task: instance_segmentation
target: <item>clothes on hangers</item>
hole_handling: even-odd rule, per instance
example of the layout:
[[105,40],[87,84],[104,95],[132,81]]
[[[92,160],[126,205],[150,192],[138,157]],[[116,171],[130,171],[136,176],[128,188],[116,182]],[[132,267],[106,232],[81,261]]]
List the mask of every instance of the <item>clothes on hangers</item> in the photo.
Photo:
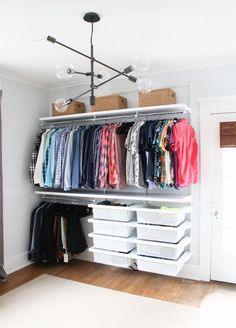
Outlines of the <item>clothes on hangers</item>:
[[42,202],[33,210],[31,215],[29,251],[28,256],[30,261],[35,262],[67,262],[68,256],[69,256],[83,252],[87,247],[86,241],[84,235],[80,222],[80,218],[87,216],[90,212],[87,206],[72,205],[68,205],[53,203]]
[[36,137],[34,143],[34,147],[31,158],[29,173],[31,183],[34,183],[34,176],[36,164],[38,156],[39,150],[40,147],[42,134],[46,131],[43,129]]
[[178,188],[185,187],[197,182],[198,178],[198,147],[194,130],[186,119],[163,119],[165,120],[141,121],[130,123],[115,123],[103,125],[92,125],[51,129],[47,129],[36,139],[35,148],[32,156],[33,160],[30,165],[31,181],[42,187],[64,189],[65,191],[82,188],[101,189],[121,189],[129,186],[141,188],[163,188],[174,187]]
[[121,133],[117,134],[117,129],[123,124],[108,124],[110,125],[100,126],[96,125],[92,126],[69,127],[56,129],[47,129],[42,135],[35,167],[31,167],[34,184],[47,188],[55,188],[67,190],[83,188],[107,188],[120,189],[126,187],[125,180],[125,172],[124,168],[126,157],[126,151],[124,145],[125,135]]
[[195,132],[193,128],[186,119],[181,119],[178,123],[174,125],[171,134],[172,134],[171,139],[171,148],[174,153],[176,157],[177,167],[175,171],[176,184],[180,187],[184,187],[197,183],[198,179],[198,145],[196,139]]

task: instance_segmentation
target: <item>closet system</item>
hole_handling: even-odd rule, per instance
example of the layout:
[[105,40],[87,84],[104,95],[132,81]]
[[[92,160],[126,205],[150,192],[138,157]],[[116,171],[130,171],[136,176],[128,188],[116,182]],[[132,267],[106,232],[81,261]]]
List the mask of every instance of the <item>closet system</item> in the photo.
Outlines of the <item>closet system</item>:
[[[93,217],[88,219],[89,223],[93,225],[93,233],[88,234],[93,240],[94,246],[90,248],[94,255],[94,261],[118,266],[172,275],[176,275],[190,257],[190,230],[191,194],[177,189],[196,183],[198,178],[197,163],[197,145],[194,130],[188,122],[190,111],[186,105],[177,105],[157,106],[120,110],[109,112],[88,113],[56,117],[41,118],[42,133],[37,137],[31,163],[31,181],[43,188],[36,191],[46,201],[58,202],[87,200],[93,210]],[[61,155],[59,164],[55,166],[55,157],[51,147],[58,142],[57,154],[61,146],[65,152]],[[116,200],[114,203],[99,203],[105,200]],[[79,148],[74,141],[78,139],[81,143]],[[80,168],[76,170],[77,177],[73,168],[77,164]],[[168,187],[168,195],[161,191]],[[47,167],[42,158],[47,158]],[[39,162],[42,169],[38,170]],[[73,158],[78,158],[74,163]]]

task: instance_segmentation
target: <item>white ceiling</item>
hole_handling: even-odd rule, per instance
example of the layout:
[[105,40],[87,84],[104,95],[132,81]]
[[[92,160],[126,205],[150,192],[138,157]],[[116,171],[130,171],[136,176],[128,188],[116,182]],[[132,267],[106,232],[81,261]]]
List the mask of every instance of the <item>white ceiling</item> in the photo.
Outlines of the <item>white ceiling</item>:
[[94,31],[95,58],[121,69],[133,63],[133,57],[138,54],[147,54],[151,59],[151,70],[159,71],[211,66],[236,64],[236,0],[230,0],[139,0],[121,0],[117,1],[103,0],[0,0],[0,72],[16,73],[26,80],[47,87],[52,88],[60,85],[60,81],[55,77],[55,65],[72,63],[80,70],[89,71],[89,61],[59,46],[45,42],[33,42],[28,35],[28,26],[35,24],[41,24],[49,34],[59,41],[88,54],[89,50],[90,25],[82,20],[84,12],[93,11],[97,12],[102,16],[101,21],[95,24]]

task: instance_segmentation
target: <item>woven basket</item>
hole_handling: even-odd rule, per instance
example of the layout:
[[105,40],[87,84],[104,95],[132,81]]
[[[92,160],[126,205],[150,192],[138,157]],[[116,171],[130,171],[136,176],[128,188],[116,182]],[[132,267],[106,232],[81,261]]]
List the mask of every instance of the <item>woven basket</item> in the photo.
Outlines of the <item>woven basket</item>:
[[118,109],[122,109],[127,108],[127,99],[119,95],[110,95],[112,96],[96,97],[95,104],[96,105],[91,106],[92,113],[93,112],[100,111],[104,111]]
[[58,112],[55,108],[54,102],[52,105],[52,116],[67,115],[82,113],[86,112],[85,111],[85,104],[81,102],[75,101],[74,101],[68,105],[68,109],[64,112]]
[[148,106],[163,105],[176,104],[176,92],[171,89],[168,88],[164,89],[160,89],[154,90],[147,94],[139,92],[139,106],[142,107]]

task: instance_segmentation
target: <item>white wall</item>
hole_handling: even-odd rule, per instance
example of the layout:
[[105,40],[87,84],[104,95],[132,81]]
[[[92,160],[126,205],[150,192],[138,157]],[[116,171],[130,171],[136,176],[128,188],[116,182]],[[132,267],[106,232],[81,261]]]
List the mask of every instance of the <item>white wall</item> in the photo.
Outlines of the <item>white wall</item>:
[[0,76],[0,85],[3,91],[2,102],[2,136],[3,158],[3,195],[4,245],[5,268],[8,273],[14,271],[27,264],[27,253],[29,238],[29,232],[30,214],[35,204],[39,202],[34,193],[34,189],[29,180],[28,170],[34,138],[39,129],[38,118],[43,115],[48,115],[48,91],[42,88],[30,85],[26,83]]
[[[198,70],[180,71],[156,73],[149,74],[153,83],[153,89],[167,87],[173,88],[177,93],[177,102],[192,105],[192,123],[196,131],[197,137],[199,141],[199,105],[196,99],[206,97],[225,96],[236,95],[236,66],[225,66]],[[207,280],[204,269],[202,265],[200,250],[200,225],[199,221],[200,213],[200,181],[198,185],[193,186],[192,190],[193,196],[192,234],[192,258],[188,265],[186,265],[180,275],[184,277]],[[138,93],[135,85],[124,79],[119,79],[96,91],[96,95],[106,95],[116,93],[123,95],[128,99],[128,107],[134,107],[138,106]],[[50,91],[50,102],[61,97],[73,97],[82,92],[88,89],[88,86],[79,85],[64,89],[56,89]],[[88,106],[88,97],[81,98]],[[89,105],[87,109],[89,112]]]

